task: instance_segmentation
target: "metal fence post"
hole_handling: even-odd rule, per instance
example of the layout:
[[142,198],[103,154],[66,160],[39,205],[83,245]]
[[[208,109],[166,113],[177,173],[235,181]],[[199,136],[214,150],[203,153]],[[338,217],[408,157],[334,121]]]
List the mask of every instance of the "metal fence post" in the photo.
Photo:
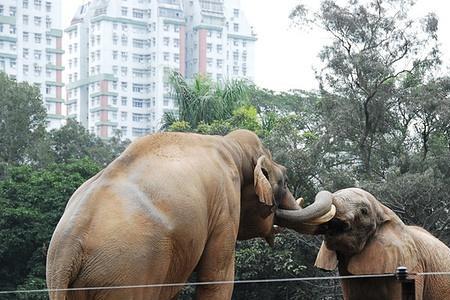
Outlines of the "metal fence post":
[[395,276],[398,281],[400,281],[401,285],[401,290],[402,300],[414,300],[416,299],[415,294],[415,278],[409,276],[407,268],[401,266],[396,269]]

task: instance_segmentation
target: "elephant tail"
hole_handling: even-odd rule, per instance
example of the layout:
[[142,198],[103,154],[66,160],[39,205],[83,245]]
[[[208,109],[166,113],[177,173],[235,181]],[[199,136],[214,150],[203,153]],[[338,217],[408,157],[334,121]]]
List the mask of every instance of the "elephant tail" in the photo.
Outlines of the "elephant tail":
[[80,241],[73,241],[69,242],[66,238],[59,239],[55,242],[53,237],[49,247],[47,258],[46,277],[50,300],[67,300],[73,298],[69,295],[72,293],[67,290],[76,279],[81,267],[82,261],[82,249]]

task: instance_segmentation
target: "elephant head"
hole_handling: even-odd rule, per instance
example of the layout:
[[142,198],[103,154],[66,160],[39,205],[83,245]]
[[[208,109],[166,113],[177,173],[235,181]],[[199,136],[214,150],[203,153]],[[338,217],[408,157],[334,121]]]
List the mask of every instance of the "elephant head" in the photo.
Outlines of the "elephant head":
[[273,241],[275,231],[273,225],[276,224],[275,212],[279,209],[292,211],[296,211],[297,217],[305,222],[322,223],[327,221],[333,217],[331,210],[331,199],[322,198],[303,210],[293,196],[288,187],[287,171],[285,167],[275,162],[272,157],[269,151],[263,147],[259,139],[255,134],[245,130],[237,130],[226,136],[237,142],[242,150],[243,157],[242,158],[244,183],[241,189],[241,206],[240,223],[238,235],[238,239],[242,240],[257,237],[264,237],[271,245]]
[[415,266],[415,256],[413,248],[414,243],[411,238],[406,232],[406,227],[394,212],[382,204],[372,195],[366,191],[356,188],[347,188],[334,193],[322,192],[327,193],[336,209],[335,216],[329,221],[319,225],[311,225],[309,229],[311,234],[324,234],[324,240],[317,256],[315,265],[321,269],[333,270],[339,265],[339,270],[353,274],[378,274],[392,272],[400,265]]

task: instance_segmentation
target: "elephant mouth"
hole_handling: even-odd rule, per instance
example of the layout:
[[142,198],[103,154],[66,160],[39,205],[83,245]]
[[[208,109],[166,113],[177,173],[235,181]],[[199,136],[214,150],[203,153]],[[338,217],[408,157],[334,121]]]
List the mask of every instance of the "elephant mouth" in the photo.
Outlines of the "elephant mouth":
[[334,218],[329,221],[323,224],[319,225],[319,227],[317,233],[320,234],[325,234],[326,236],[333,237],[341,235],[349,232],[353,229],[352,228],[349,222],[342,220],[338,218]]

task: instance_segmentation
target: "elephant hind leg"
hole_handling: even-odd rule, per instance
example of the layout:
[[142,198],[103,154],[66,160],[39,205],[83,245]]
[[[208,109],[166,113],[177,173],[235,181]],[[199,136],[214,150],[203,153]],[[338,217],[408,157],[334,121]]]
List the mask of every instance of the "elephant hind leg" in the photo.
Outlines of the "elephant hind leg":
[[[232,225],[228,224],[215,231],[211,236],[207,243],[197,269],[198,281],[201,282],[228,281],[232,281],[234,279],[235,249],[236,231]],[[212,300],[227,299],[231,299],[233,288],[233,284],[212,284],[210,285],[203,285],[197,286],[196,293],[196,299],[200,299],[204,300],[208,299]]]

